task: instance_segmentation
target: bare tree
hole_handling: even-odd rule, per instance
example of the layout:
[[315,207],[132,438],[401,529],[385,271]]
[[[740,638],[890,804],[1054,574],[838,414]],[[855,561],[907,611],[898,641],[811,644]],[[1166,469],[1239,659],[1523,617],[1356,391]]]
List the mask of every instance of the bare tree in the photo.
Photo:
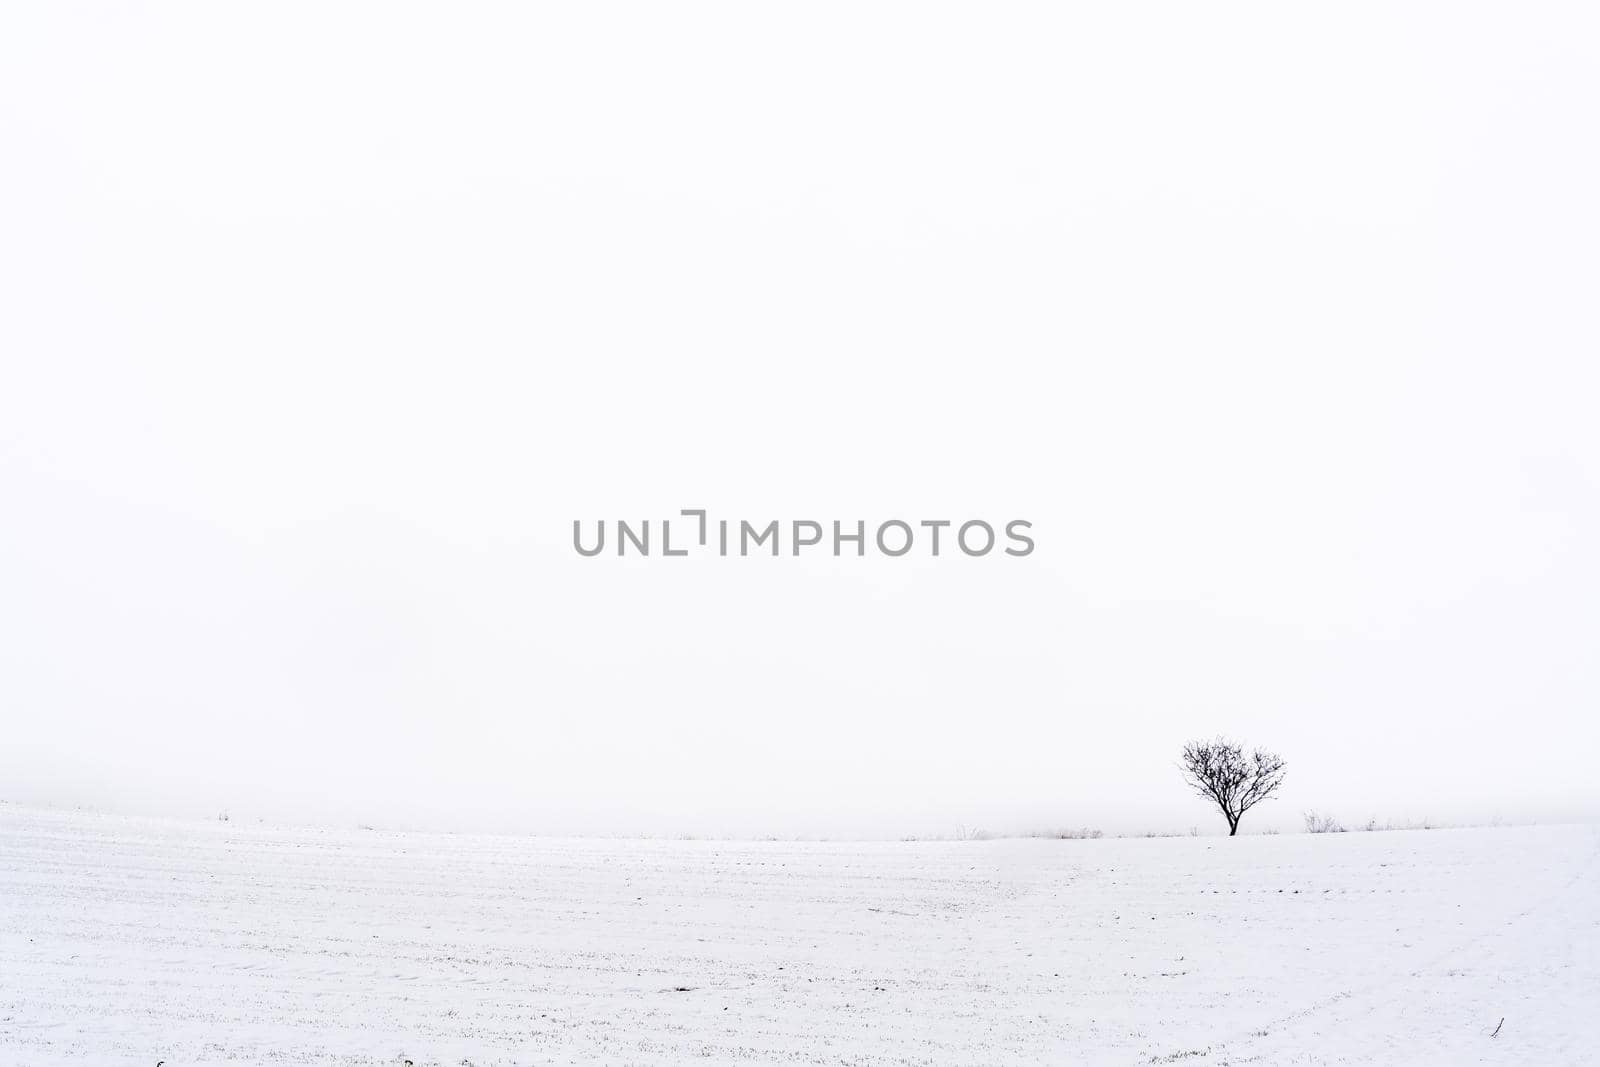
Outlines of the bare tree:
[[1257,748],[1248,754],[1237,744],[1220,737],[1213,740],[1190,742],[1183,749],[1181,765],[1185,778],[1197,794],[1217,804],[1227,820],[1231,837],[1236,835],[1240,820],[1247,811],[1276,792],[1283,782],[1286,763],[1280,756]]

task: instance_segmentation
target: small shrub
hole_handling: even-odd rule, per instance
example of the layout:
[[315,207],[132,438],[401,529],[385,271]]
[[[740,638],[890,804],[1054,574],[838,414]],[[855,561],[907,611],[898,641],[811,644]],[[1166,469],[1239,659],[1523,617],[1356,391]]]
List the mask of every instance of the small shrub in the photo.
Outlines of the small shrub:
[[1305,831],[1312,834],[1329,833],[1342,833],[1347,829],[1330,814],[1320,814],[1313,810],[1305,813],[1304,818]]

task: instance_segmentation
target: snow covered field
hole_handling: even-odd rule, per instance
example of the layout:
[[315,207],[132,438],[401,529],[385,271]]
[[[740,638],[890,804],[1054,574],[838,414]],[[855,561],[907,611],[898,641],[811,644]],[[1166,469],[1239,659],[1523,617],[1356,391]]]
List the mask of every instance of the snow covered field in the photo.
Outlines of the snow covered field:
[[0,1064],[197,1064],[205,1063],[518,1064],[551,1062],[1080,1063],[1576,1064],[1600,1062],[1600,827],[1566,827],[1152,840],[831,843],[569,840],[293,829],[128,818],[0,806]]

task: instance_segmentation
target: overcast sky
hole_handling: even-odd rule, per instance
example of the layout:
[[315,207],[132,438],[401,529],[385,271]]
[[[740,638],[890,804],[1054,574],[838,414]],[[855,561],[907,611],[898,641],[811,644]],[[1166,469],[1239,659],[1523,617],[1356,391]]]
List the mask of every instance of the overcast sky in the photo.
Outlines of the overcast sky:
[[[1600,815],[1600,373],[1596,19],[1592,5],[433,5],[22,5],[0,17],[0,799],[204,815],[583,832],[899,834],[1073,826],[1222,829],[1173,767],[1184,740],[1221,731],[1280,750],[1290,762],[1284,797],[1244,825],[1298,827],[1305,808],[1395,819],[1572,818]],[[686,507],[733,519],[1031,519],[1038,550],[1028,557],[582,559],[571,548],[571,520],[665,518]]]

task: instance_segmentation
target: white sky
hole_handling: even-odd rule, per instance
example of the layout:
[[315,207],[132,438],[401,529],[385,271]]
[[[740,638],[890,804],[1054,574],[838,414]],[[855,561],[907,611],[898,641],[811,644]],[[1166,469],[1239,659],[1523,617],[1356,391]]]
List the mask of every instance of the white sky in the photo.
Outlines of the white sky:
[[[987,827],[1219,828],[1173,768],[1182,741],[1224,730],[1289,758],[1285,798],[1244,824],[1294,826],[1310,806],[1345,818],[1557,818],[1600,814],[1600,428],[1596,13],[1591,5],[562,5],[22,5],[0,18],[0,798],[140,810],[558,831],[896,834]],[[571,519],[658,518],[694,506],[731,519],[1030,518],[1039,547],[1029,559],[583,560],[570,549]]]

